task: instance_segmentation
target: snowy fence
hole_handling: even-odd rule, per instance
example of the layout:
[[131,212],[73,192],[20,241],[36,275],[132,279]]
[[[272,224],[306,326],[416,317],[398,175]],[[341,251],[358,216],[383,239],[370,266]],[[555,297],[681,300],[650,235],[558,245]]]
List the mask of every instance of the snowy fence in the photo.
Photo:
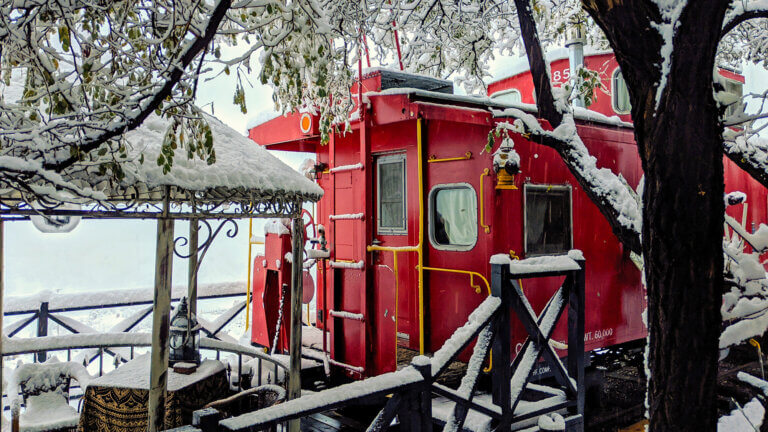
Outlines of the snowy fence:
[[[44,362],[52,352],[57,352],[68,361],[76,361],[95,368],[98,361],[98,372],[91,372],[100,376],[104,374],[106,365],[116,367],[134,358],[138,351],[151,346],[149,333],[136,333],[137,327],[152,313],[153,293],[151,289],[115,290],[73,294],[44,293],[31,296],[7,298],[3,315],[22,317],[4,328],[3,358],[31,354],[34,362]],[[287,377],[286,366],[258,349],[238,344],[236,340],[223,331],[247,306],[244,298],[211,321],[198,317],[202,327],[201,348],[213,353],[218,361],[224,352],[232,357],[230,368],[236,374],[233,379],[239,389],[242,385],[240,376],[251,368],[264,373],[254,373],[254,382],[261,386],[263,374],[272,373],[274,377]],[[80,311],[87,312],[122,307],[131,307],[137,310],[110,327],[107,332],[100,332],[92,326],[69,316],[65,313]],[[245,296],[245,283],[228,283],[201,284],[198,289],[198,301],[204,301]],[[187,294],[186,287],[173,287],[172,298],[175,302]],[[70,334],[49,336],[49,326],[51,322]],[[19,335],[25,328],[36,337],[23,338]]]
[[[397,417],[401,431],[431,431],[435,420],[448,432],[459,431],[472,423],[470,429],[505,431],[538,421],[541,426],[541,417],[554,413],[565,413],[565,417],[558,414],[546,418],[560,430],[583,431],[584,393],[584,260],[579,251],[573,251],[567,256],[534,258],[521,261],[511,261],[508,256],[495,256],[492,260],[492,296],[485,300],[470,316],[466,324],[457,330],[432,357],[418,356],[404,369],[308,395],[260,410],[225,419],[214,408],[195,412],[193,425],[176,429],[175,432],[239,432],[267,430],[285,422],[365,401],[387,401],[366,431],[386,431]],[[520,279],[565,276],[565,280],[540,313],[535,314],[520,286]],[[436,381],[474,340],[475,345],[467,366],[467,371],[457,390],[441,384]],[[568,332],[567,367],[562,361],[549,342],[567,305]],[[526,330],[528,337],[518,355],[512,361],[510,329],[512,310]],[[551,370],[557,386],[546,386],[529,382],[542,357]],[[477,395],[477,387],[483,366],[491,353],[493,365],[491,371],[492,395]]]
[[[117,290],[72,294],[60,294],[44,293],[33,296],[8,298],[4,307],[4,316],[28,315],[5,327],[2,333],[11,339],[36,321],[36,337],[48,336],[49,323],[53,322],[65,330],[75,334],[100,334],[97,330],[90,325],[64,315],[65,312],[82,311],[122,307],[147,306],[117,323],[109,329],[109,333],[129,332],[134,329],[148,316],[152,313],[153,291],[145,289],[136,290]],[[237,342],[232,338],[220,332],[246,307],[244,299],[210,322],[198,317],[202,327],[203,334],[211,338],[221,339],[231,342]],[[198,290],[198,300],[206,300],[240,296],[245,294],[244,283],[219,283],[217,284],[202,284]],[[100,363],[100,374],[103,373],[103,352],[99,351],[87,359],[87,366],[98,359]],[[178,300],[186,294],[186,287],[174,287],[172,294],[173,300]],[[44,349],[35,353],[36,361],[41,362],[46,361],[47,353]],[[116,356],[111,349],[105,353]],[[126,360],[128,356],[123,355],[121,359]],[[2,355],[9,355],[5,349]],[[72,358],[68,351],[67,359]]]

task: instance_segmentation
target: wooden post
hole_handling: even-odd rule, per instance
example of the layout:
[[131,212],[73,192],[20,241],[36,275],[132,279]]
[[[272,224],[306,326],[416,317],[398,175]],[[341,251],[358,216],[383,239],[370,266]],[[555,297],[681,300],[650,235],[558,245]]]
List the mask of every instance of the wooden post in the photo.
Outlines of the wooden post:
[[[43,337],[47,336],[48,332],[48,328],[49,302],[41,302],[38,312],[37,327],[37,337]],[[37,362],[42,363],[46,361],[47,353],[46,351],[41,351],[36,354]]]
[[577,394],[576,395],[576,408],[571,413],[584,415],[585,401],[584,344],[585,322],[585,266],[586,264],[584,260],[578,260],[581,270],[573,272],[573,286],[571,286],[569,294],[568,325],[568,355],[567,364],[569,377],[576,381]]
[[[168,346],[171,294],[174,221],[165,217],[157,219],[157,234],[154,303],[152,330],[152,335],[149,401],[149,421],[148,428],[149,432],[161,431],[165,429],[165,409],[168,361],[169,357]],[[169,211],[168,190],[166,190],[166,194],[164,212]]]
[[[302,327],[301,315],[302,313],[302,282],[303,260],[303,219],[299,216],[293,219],[292,236],[292,269],[291,314],[290,318],[291,322],[290,345],[290,367],[288,387],[288,399],[294,399],[301,396],[301,349]],[[289,422],[289,432],[300,432],[300,419],[296,419]]]
[[493,264],[491,270],[491,281],[492,295],[501,299],[501,305],[494,323],[494,337],[492,346],[494,366],[492,372],[492,397],[493,403],[501,407],[502,417],[496,430],[502,432],[510,430],[510,422],[513,414],[511,404],[511,372],[510,367],[511,359],[511,349],[510,345],[511,335],[510,323],[511,319],[510,315],[511,299],[509,281],[509,265],[503,264]]
[[198,260],[198,250],[199,246],[198,242],[199,224],[197,218],[191,218],[189,221],[189,251],[190,255],[188,261],[188,301],[190,316],[193,314],[197,315],[197,286],[198,276],[197,272]]

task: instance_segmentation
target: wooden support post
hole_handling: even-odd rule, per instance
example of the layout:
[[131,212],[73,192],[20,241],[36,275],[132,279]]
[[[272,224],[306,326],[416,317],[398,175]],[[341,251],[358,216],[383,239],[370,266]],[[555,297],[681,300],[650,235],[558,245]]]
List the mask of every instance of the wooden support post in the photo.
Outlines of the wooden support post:
[[509,266],[505,264],[493,264],[491,271],[491,282],[492,296],[501,298],[501,304],[494,323],[494,337],[492,346],[494,366],[492,372],[492,397],[493,403],[501,407],[502,417],[500,424],[496,430],[502,432],[510,430],[510,423],[512,418],[511,395],[511,375],[510,364],[511,350],[510,309],[511,305],[509,279]]
[[[165,407],[167,383],[167,374],[169,354],[168,349],[171,291],[174,221],[169,218],[159,218],[157,222],[157,235],[154,304],[152,331],[151,359],[149,401],[149,432],[157,432],[165,429]],[[168,192],[166,189],[166,199],[164,211],[168,212]]]
[[418,404],[419,422],[418,429],[422,432],[432,432],[432,407],[431,388],[432,384],[431,365],[429,361],[420,362],[416,361],[411,364],[421,373],[423,380],[418,396]]
[[199,246],[198,242],[199,226],[198,220],[195,218],[191,218],[189,222],[189,253],[190,255],[188,261],[188,302],[190,315],[197,315],[197,286],[198,276],[197,272],[198,262],[198,250]]
[[568,374],[570,378],[576,381],[577,397],[576,409],[571,411],[575,414],[584,414],[585,400],[584,344],[585,320],[585,260],[578,260],[581,269],[573,272],[573,284],[569,291],[568,330],[568,357],[567,362]]
[[[293,219],[292,236],[292,265],[291,310],[290,320],[291,324],[290,343],[290,367],[288,387],[288,399],[295,399],[301,396],[301,351],[302,323],[301,319],[302,309],[302,297],[303,245],[303,219],[299,216]],[[289,421],[289,432],[300,432],[300,419]]]
[[[37,337],[42,337],[47,336],[48,332],[49,302],[41,302],[38,312],[37,329]],[[46,351],[41,351],[36,354],[37,362],[42,363],[46,361],[47,353]]]
[[198,428],[203,432],[214,432],[218,431],[218,424],[222,414],[217,410],[213,408],[206,408],[192,412],[193,414],[192,425]]

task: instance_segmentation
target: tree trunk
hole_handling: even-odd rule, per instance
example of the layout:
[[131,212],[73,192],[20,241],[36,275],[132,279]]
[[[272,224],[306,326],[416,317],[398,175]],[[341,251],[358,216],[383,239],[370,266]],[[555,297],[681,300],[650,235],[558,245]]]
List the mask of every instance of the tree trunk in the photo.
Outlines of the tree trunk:
[[648,395],[651,431],[715,431],[717,422],[715,402],[722,277],[722,234],[724,203],[721,126],[712,93],[712,74],[721,25],[727,2],[712,0],[688,1],[677,24],[666,85],[657,103],[656,90],[660,76],[661,53],[664,42],[656,28],[662,17],[653,2],[641,0],[583,0],[585,8],[605,32],[613,48],[629,87],[636,138],[645,175],[642,243],[648,292],[649,355],[648,364],[651,372]]
[[723,170],[716,110],[712,102],[708,108],[681,99],[678,104],[658,114],[649,133],[637,132],[639,142],[644,150],[643,165],[645,171],[643,245],[648,292],[649,356],[648,362],[651,372],[649,391],[651,431],[714,431],[716,427],[716,384],[722,276],[722,230],[724,206],[723,199]]

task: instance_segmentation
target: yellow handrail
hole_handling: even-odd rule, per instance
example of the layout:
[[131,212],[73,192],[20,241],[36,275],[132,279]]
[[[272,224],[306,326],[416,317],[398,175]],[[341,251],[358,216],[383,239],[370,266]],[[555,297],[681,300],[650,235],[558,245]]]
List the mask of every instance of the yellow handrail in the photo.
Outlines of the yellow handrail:
[[417,168],[418,172],[417,176],[418,188],[419,212],[418,267],[419,265],[418,278],[419,321],[419,349],[420,355],[424,355],[424,301],[423,266],[424,224],[423,168],[422,145],[422,118],[417,118]]
[[466,274],[470,276],[470,286],[475,289],[476,293],[480,293],[480,285],[474,285],[473,280],[474,277],[479,277],[484,283],[487,289],[488,295],[491,296],[491,290],[490,285],[487,279],[481,274],[477,272],[464,270],[451,269],[445,268],[427,267],[423,267],[424,270],[444,272]]
[[[253,219],[249,217],[248,249],[248,267],[247,271],[248,277],[247,276],[246,299],[246,310],[251,300],[252,278],[252,245],[262,245],[265,243],[262,241],[252,241],[253,235]],[[249,327],[250,323],[250,314],[247,309],[245,315],[246,320],[245,327],[246,331]]]
[[489,168],[485,168],[480,176],[480,224],[484,229],[486,234],[490,233],[490,226],[485,224],[484,213],[484,187],[483,178],[491,173],[490,172]]
[[[481,274],[477,272],[462,270],[451,269],[443,268],[427,267],[423,267],[424,270],[437,271],[447,272],[451,273],[468,274],[470,277],[470,286],[475,289],[476,293],[480,293],[480,285],[474,285],[473,278],[475,276],[480,277],[485,284],[490,297],[492,293],[488,280]],[[487,373],[491,371],[493,366],[492,359],[492,349],[489,353],[489,362],[488,367],[483,369],[484,372]]]
[[464,156],[447,158],[438,158],[437,159],[435,155],[433,155],[429,158],[427,162],[430,163],[446,162],[453,161],[466,160],[470,159],[472,155],[472,151],[467,151]]
[[248,272],[246,292],[246,311],[245,315],[246,319],[245,328],[248,331],[250,323],[248,307],[250,303],[251,295],[251,288],[252,266],[252,245],[251,241],[252,235],[252,222],[253,220],[249,218],[248,249]]
[[370,245],[366,248],[368,252],[378,251],[393,252],[393,270],[395,281],[395,310],[394,314],[395,328],[395,350],[397,350],[397,334],[399,315],[399,287],[397,252],[415,252],[420,253],[420,249],[416,246],[393,247]]

